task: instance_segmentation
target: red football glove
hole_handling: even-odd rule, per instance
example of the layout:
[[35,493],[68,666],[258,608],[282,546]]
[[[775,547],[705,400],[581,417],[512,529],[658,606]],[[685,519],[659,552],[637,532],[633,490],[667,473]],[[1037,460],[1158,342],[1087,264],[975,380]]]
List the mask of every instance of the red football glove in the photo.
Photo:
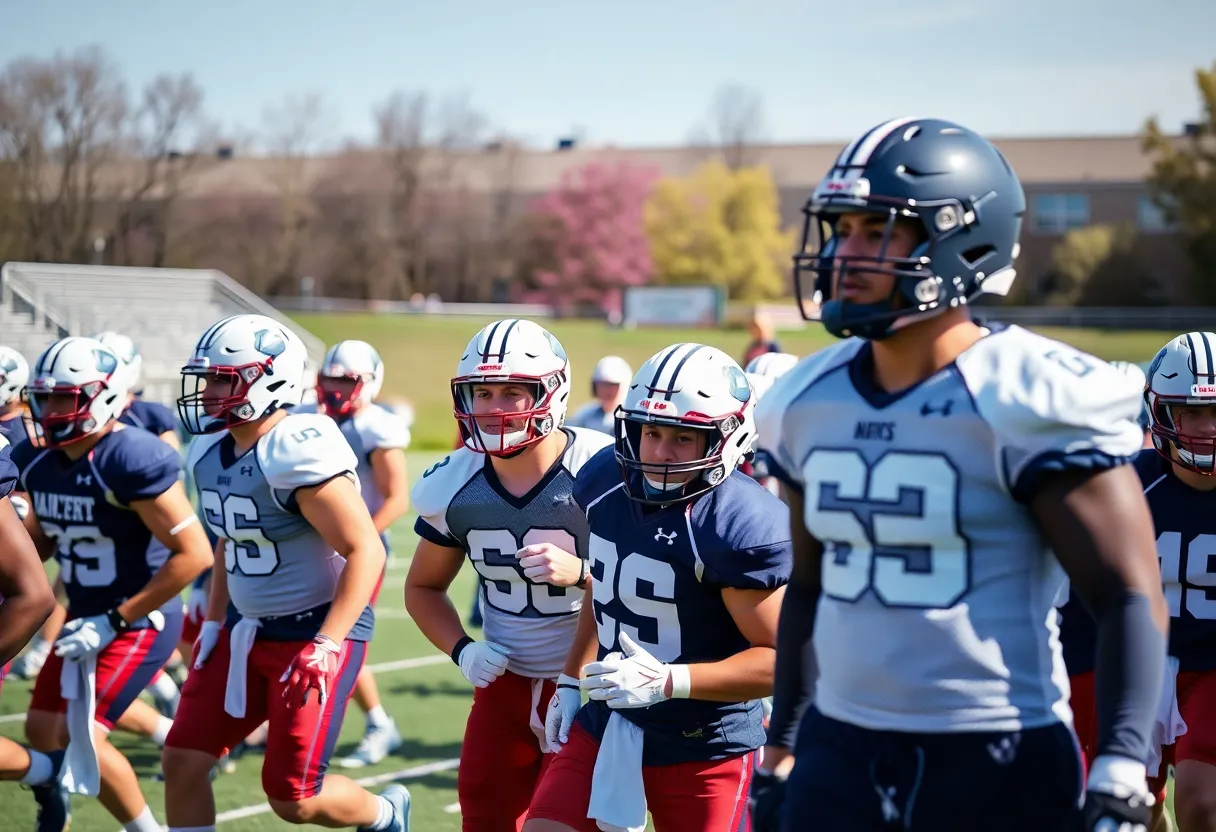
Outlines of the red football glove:
[[279,681],[288,683],[282,694],[291,702],[299,702],[300,707],[306,706],[311,690],[316,689],[319,693],[319,704],[323,706],[327,699],[331,684],[338,671],[338,659],[341,647],[328,636],[318,635],[295,656]]

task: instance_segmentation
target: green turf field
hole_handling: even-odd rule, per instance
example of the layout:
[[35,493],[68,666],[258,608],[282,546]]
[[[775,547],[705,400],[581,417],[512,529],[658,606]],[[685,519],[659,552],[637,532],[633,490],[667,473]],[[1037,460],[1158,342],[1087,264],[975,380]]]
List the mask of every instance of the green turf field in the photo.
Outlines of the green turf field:
[[[414,448],[450,449],[457,431],[452,416],[450,381],[465,345],[491,318],[359,314],[321,315],[294,314],[293,318],[328,344],[350,338],[366,340],[379,350],[387,369],[383,396],[409,399],[415,409]],[[589,375],[597,359],[607,354],[619,354],[635,368],[663,347],[683,341],[695,341],[719,347],[736,358],[742,356],[748,333],[739,329],[614,329],[599,321],[559,320],[544,323],[564,345],[570,358],[574,381],[571,410],[590,400]],[[1147,361],[1176,333],[1043,328],[1041,332],[1109,360]],[[810,325],[803,331],[781,333],[779,340],[786,351],[805,356],[835,341],[819,325]]]

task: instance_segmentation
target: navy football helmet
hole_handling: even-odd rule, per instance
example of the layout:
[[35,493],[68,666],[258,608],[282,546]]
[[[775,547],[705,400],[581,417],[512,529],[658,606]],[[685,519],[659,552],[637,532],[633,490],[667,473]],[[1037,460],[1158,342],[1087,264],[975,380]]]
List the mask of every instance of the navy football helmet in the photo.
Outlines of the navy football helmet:
[[[1012,282],[1020,229],[1026,206],[1023,190],[1015,172],[995,145],[967,128],[939,119],[903,118],[888,121],[864,133],[845,148],[806,204],[802,250],[794,257],[794,279],[801,312],[806,320],[821,320],[832,335],[880,340],[903,326],[967,302],[982,292],[1005,296]],[[878,257],[844,257],[835,255],[834,229],[841,214],[868,212],[887,218],[886,233]],[[894,288],[884,302],[850,303],[834,297],[835,288],[850,269],[894,276]],[[908,257],[885,255],[895,223],[901,219],[915,222],[919,242]]]

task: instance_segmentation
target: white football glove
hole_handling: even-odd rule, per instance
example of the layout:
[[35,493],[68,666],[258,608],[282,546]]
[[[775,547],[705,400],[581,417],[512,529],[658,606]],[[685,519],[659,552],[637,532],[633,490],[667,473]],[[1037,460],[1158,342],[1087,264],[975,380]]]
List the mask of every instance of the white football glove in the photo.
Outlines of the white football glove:
[[571,727],[581,706],[581,697],[579,680],[563,673],[558,677],[556,690],[549,703],[545,721],[546,740],[549,753],[557,753],[568,740]]
[[[670,698],[688,698],[690,685],[688,665],[670,665],[659,661],[638,645],[622,631],[618,641],[624,653],[611,652],[601,661],[583,667],[582,689],[588,691],[589,698],[604,702],[612,709],[647,707]],[[670,677],[673,690],[670,695],[664,691]]]
[[507,667],[510,650],[493,642],[483,641],[471,641],[462,649],[458,658],[458,663],[462,673],[470,683],[479,688],[484,688],[504,673]]
[[19,518],[24,521],[29,512],[29,503],[27,499],[19,495],[14,494],[10,496],[10,503],[14,509]]
[[186,605],[186,614],[189,619],[193,621],[205,621],[208,608],[208,592],[206,588],[202,586],[196,586],[191,588]]
[[195,671],[201,669],[218,642],[219,635],[224,625],[220,621],[207,620],[202,623],[200,631],[194,643],[194,661],[192,666]]
[[1090,766],[1083,811],[1085,832],[1145,832],[1151,825],[1151,808],[1156,800],[1147,788],[1145,764],[1139,761],[1115,755],[1099,755]]
[[107,613],[73,620],[65,625],[54,646],[55,655],[73,661],[78,661],[89,655],[98,653],[111,643],[118,635],[109,622]]

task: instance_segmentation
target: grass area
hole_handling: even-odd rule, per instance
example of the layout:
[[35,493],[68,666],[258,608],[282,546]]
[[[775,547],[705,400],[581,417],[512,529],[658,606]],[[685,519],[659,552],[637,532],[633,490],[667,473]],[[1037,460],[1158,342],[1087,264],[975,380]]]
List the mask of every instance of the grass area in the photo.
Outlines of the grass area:
[[[377,348],[387,366],[384,396],[408,399],[415,407],[414,447],[420,449],[450,449],[456,434],[449,383],[465,345],[491,318],[357,314],[323,315],[296,314],[293,318],[328,344],[348,338],[364,339]],[[624,357],[635,369],[665,346],[683,341],[705,342],[739,358],[749,338],[744,330],[663,328],[627,330],[612,328],[600,321],[557,320],[545,324],[562,343],[568,354],[575,380],[571,405],[572,410],[590,399],[589,375],[596,361],[609,353]],[[1109,360],[1147,361],[1176,333],[1045,328],[1037,331]],[[802,330],[781,333],[779,340],[786,351],[805,356],[835,341],[817,324]]]
[[[454,665],[447,660],[435,664],[376,673],[385,709],[394,717],[406,741],[402,749],[377,766],[353,772],[360,778],[458,759],[464,725],[471,702],[471,688]],[[377,605],[377,630],[366,661],[372,665],[438,654],[405,615],[402,588],[410,556],[416,543],[412,515],[392,528],[392,548],[396,554]],[[454,832],[460,828],[459,812],[444,810],[457,802],[455,767],[402,779],[413,795],[413,828],[433,832]],[[262,756],[250,755],[240,760],[236,774],[220,776],[214,784],[218,812],[222,813],[265,803],[260,777]],[[164,786],[152,779],[159,769],[159,751],[148,741],[114,732],[115,742],[134,764],[146,799],[159,820],[164,821]],[[0,829],[33,829],[36,806],[28,792],[12,784],[0,788]],[[73,798],[73,830],[80,832],[114,832],[120,828],[95,799]],[[0,694],[0,715],[19,714],[27,708],[32,683],[9,679]],[[219,828],[243,832],[295,828],[268,812],[220,823]],[[352,752],[362,734],[364,722],[358,707],[351,703],[334,759]],[[453,598],[463,614],[471,603],[474,589],[472,569],[464,569],[453,589]],[[410,453],[410,474],[415,479],[440,456],[435,453]],[[23,738],[21,720],[0,721],[0,735],[16,739]]]

